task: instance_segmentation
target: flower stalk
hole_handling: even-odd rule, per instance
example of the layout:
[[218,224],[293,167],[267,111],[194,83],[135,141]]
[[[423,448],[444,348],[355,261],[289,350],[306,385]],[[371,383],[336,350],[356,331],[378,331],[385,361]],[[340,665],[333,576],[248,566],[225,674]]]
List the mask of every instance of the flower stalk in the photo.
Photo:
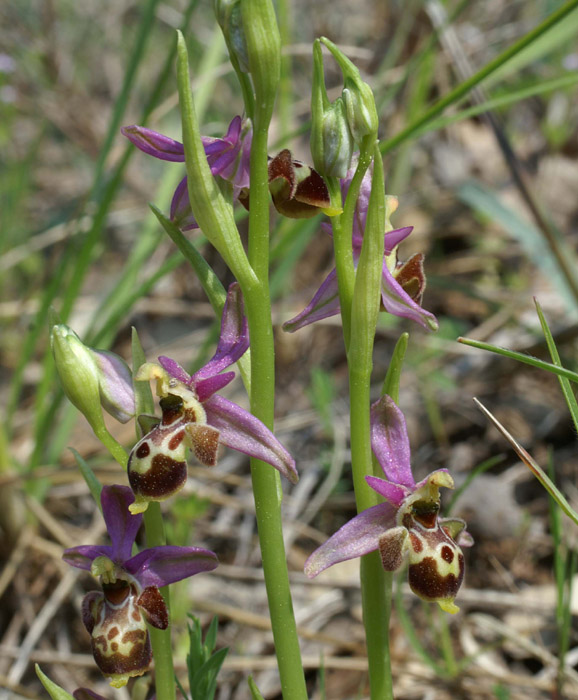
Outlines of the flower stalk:
[[[250,169],[249,262],[257,277],[259,283],[247,286],[240,280],[245,301],[251,341],[251,412],[272,430],[274,417],[274,349],[269,286],[269,225],[268,151],[267,146],[268,132],[279,79],[280,43],[273,7],[270,0],[242,0],[241,8],[244,25],[247,29],[247,42],[250,66],[256,95]],[[251,459],[251,472],[259,537],[272,627],[284,700],[305,700],[307,695],[290,589],[281,520],[281,486],[279,475],[258,459]]]
[[[174,678],[175,678],[171,637],[171,623],[165,630],[150,628],[149,631],[155,664],[155,684],[156,694],[159,700],[176,700],[176,695]],[[159,503],[151,503],[143,516],[147,548],[166,545],[166,535],[161,510]],[[149,385],[142,382],[133,381],[135,396],[135,405],[137,413],[146,413],[153,414],[155,408],[151,390]],[[134,372],[147,360],[135,329],[133,329],[132,338],[132,358]],[[170,619],[170,601],[169,586],[159,589],[168,610]],[[137,428],[137,440],[141,437]]]
[[[356,206],[364,175],[371,164],[374,137],[364,137],[362,144],[356,171],[349,188],[343,207],[343,213],[331,219],[334,233],[334,247],[344,339],[346,351],[349,352],[351,332],[351,318],[355,279],[355,273],[352,244],[353,223]],[[338,189],[337,180],[330,188],[333,204],[333,196],[334,188]]]
[[[374,169],[364,239],[355,282],[351,322],[351,338],[348,355],[350,390],[351,447],[353,478],[358,514],[378,504],[376,495],[365,482],[365,476],[373,475],[370,416],[370,386],[373,363],[372,356],[380,299],[381,264],[384,252],[385,203],[382,159],[376,142],[373,149]],[[362,557],[360,572],[363,616],[366,633],[371,699],[387,700],[393,697],[389,651],[389,622],[392,592],[392,574],[384,572],[378,553],[373,552]],[[362,173],[357,185],[357,192],[368,165],[364,163],[354,177],[346,202],[347,220],[352,222],[357,196],[351,201],[351,191],[358,173]]]

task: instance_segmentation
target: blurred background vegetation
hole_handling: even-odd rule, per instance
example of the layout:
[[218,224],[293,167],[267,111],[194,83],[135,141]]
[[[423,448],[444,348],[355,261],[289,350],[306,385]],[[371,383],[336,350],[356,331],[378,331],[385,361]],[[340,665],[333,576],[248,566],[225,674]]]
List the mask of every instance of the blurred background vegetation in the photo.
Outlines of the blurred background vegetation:
[[[401,201],[393,224],[415,226],[400,255],[425,252],[428,283],[423,306],[438,316],[441,331],[432,336],[402,320],[382,314],[375,353],[375,393],[379,391],[396,338],[406,329],[411,336],[399,401],[407,417],[417,477],[442,466],[451,468],[459,484],[479,465],[483,468],[453,506],[453,514],[465,516],[478,544],[468,552],[468,572],[458,617],[447,620],[400,590],[392,632],[396,698],[507,698],[578,697],[577,648],[568,583],[575,573],[576,528],[551,519],[546,494],[471,402],[477,395],[544,467],[551,463],[557,483],[577,507],[576,436],[555,377],[455,342],[462,335],[548,357],[532,297],[539,298],[565,366],[576,369],[578,192],[578,12],[576,8],[463,98],[386,153],[386,189]],[[130,326],[136,326],[149,358],[166,353],[186,366],[200,365],[216,338],[213,313],[198,283],[147,207],[151,201],[165,211],[184,168],[145,157],[119,135],[122,124],[145,124],[177,139],[181,138],[174,72],[175,28],[187,36],[196,97],[205,135],[221,136],[243,105],[209,1],[4,0],[0,8],[0,379],[2,414],[0,422],[0,596],[0,692],[9,697],[42,697],[31,663],[36,661],[68,691],[82,685],[106,689],[93,667],[77,611],[91,578],[65,571],[60,550],[102,535],[99,519],[67,445],[72,445],[107,483],[124,479],[59,391],[48,345],[50,307],[89,344],[130,356]],[[308,584],[301,572],[306,555],[354,513],[347,442],[346,373],[340,330],[336,318],[287,336],[279,326],[303,307],[332,265],[332,241],[320,230],[320,220],[290,221],[274,216],[272,285],[276,302],[279,435],[297,459],[302,481],[285,495],[288,547],[311,698],[364,698],[366,679],[356,564],[345,563]],[[307,162],[312,39],[323,34],[338,44],[359,67],[376,94],[384,142],[417,121],[436,102],[564,5],[554,0],[450,0],[279,2],[277,6],[285,47],[284,73],[270,145],[272,155],[285,145]],[[180,585],[174,610],[182,644],[186,638],[186,612],[220,616],[219,645],[231,646],[216,697],[247,699],[246,675],[252,671],[265,698],[279,697],[255,532],[247,462],[229,451],[214,472],[194,466],[184,496],[171,511],[170,542],[211,546],[224,563],[212,576]],[[226,285],[231,278],[216,254],[195,231],[190,235]],[[341,91],[337,67],[326,59],[327,84]],[[110,426],[127,446],[134,439],[132,427]],[[235,401],[243,402],[242,389],[234,384]]]

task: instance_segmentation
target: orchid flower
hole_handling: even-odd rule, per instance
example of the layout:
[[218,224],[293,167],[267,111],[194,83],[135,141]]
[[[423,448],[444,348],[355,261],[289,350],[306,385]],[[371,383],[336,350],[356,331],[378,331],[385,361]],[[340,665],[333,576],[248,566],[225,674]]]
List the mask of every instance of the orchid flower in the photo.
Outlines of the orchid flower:
[[151,647],[146,622],[159,629],[166,629],[168,625],[168,611],[159,588],[202,572],[215,569],[218,563],[216,555],[207,549],[196,547],[159,546],[143,550],[134,556],[130,556],[143,515],[130,515],[129,508],[135,499],[130,487],[115,485],[103,487],[101,494],[102,511],[112,545],[83,545],[65,550],[63,560],[73,567],[87,570],[101,579],[102,591],[92,591],[85,596],[82,605],[82,620],[91,637],[92,653],[98,666],[114,687],[123,687],[130,677],[139,676],[146,672],[152,659]]
[[238,283],[230,285],[223,313],[220,337],[214,357],[203,367],[191,376],[175,360],[162,356],[158,358],[160,364],[148,363],[142,366],[135,375],[136,380],[157,379],[157,393],[161,398],[162,419],[133,447],[128,462],[129,481],[137,499],[131,507],[132,513],[145,511],[149,501],[162,501],[183,487],[186,480],[186,451],[189,447],[201,463],[207,466],[216,464],[219,443],[270,464],[291,481],[296,484],[298,477],[293,458],[263,423],[241,407],[216,394],[234,379],[235,372],[220,373],[241,358],[249,346],[247,322],[243,314],[243,303]]
[[[287,149],[283,149],[275,158],[270,158],[268,166],[269,188],[271,193],[274,206],[279,213],[289,218],[310,218],[316,215],[321,211],[332,217],[341,211],[332,207],[329,191],[325,182],[317,171],[303,162],[293,158],[291,152]],[[248,201],[239,200],[248,208]]]
[[[420,307],[426,282],[423,267],[423,254],[416,254],[403,264],[398,262],[397,247],[412,232],[413,226],[384,232],[384,257],[382,269],[381,302],[384,310],[394,315],[412,320],[429,330],[436,330],[438,326],[435,316]],[[340,310],[339,290],[336,270],[333,268],[304,310],[296,316],[283,324],[284,331],[293,332],[312,323],[338,314]],[[354,265],[357,265],[361,252],[371,190],[372,172],[369,168],[363,179],[354,215],[352,239]],[[341,184],[342,196],[344,201],[357,166],[355,158],[351,168]],[[331,234],[331,227],[328,223],[321,226]],[[394,198],[390,198],[395,206],[396,202]]]
[[[229,181],[233,186],[233,195],[236,200],[249,186],[249,165],[252,136],[252,126],[250,120],[243,121],[240,116],[236,116],[231,122],[224,138],[202,137],[202,141],[212,174]],[[185,154],[183,144],[148,128],[132,125],[121,128],[121,133],[143,152],[158,159],[174,162],[185,162]],[[181,230],[185,231],[199,228],[189,202],[187,177],[185,177],[176,188],[171,204],[170,218]]]
[[439,518],[440,500],[439,487],[453,488],[453,480],[446,469],[435,470],[420,482],[415,483],[410,464],[410,449],[404,415],[389,396],[382,396],[371,408],[372,449],[387,479],[366,475],[366,480],[370,487],[387,500],[364,511],[348,522],[313,553],[305,563],[305,572],[311,579],[332,565],[379,550],[385,571],[394,571],[400,568],[405,560],[409,560],[409,584],[414,593],[424,600],[437,603],[447,612],[458,612],[454,600],[464,577],[464,559],[460,546],[471,546],[473,541],[460,518]]

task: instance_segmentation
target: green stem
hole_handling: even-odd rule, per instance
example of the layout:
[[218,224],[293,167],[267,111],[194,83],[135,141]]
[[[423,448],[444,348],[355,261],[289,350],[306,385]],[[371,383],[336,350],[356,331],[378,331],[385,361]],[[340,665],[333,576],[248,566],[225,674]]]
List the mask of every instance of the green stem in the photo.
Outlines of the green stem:
[[[160,630],[148,625],[155,665],[155,687],[157,700],[175,700],[176,695],[175,684],[175,677],[171,639],[171,629],[170,625],[164,630]],[[144,514],[144,522],[147,548],[166,545],[166,537],[160,504],[156,502],[151,502]],[[133,382],[137,414],[153,414],[155,409],[153,396],[148,382]],[[133,327],[132,342],[133,372],[145,362],[146,358],[136,331]],[[169,586],[160,589],[168,611],[170,621],[170,611]],[[140,437],[137,427],[137,439]]]
[[[378,552],[374,552],[362,557],[360,570],[363,619],[365,630],[369,669],[371,700],[387,700],[393,697],[390,663],[389,642],[389,624],[392,590],[392,574],[385,574]],[[370,434],[370,372],[361,370],[350,364],[351,447],[353,478],[357,509],[359,513],[378,504],[378,498],[365,481],[365,476],[373,473]]]
[[[157,700],[176,700],[176,688],[170,625],[166,630],[161,630],[149,625],[149,630],[155,666],[155,688]],[[166,539],[163,520],[159,502],[151,502],[144,514],[144,519],[146,538],[147,548],[165,545]],[[169,586],[160,589],[168,611],[170,620],[170,605]]]
[[[362,142],[357,168],[348,190],[342,214],[332,218],[332,222],[336,267],[340,299],[340,304],[344,339],[346,351],[349,351],[351,331],[351,318],[355,279],[355,273],[352,244],[352,233],[355,210],[363,177],[372,161],[373,138],[369,137]],[[340,201],[338,180],[334,178],[328,178],[328,182],[332,204]]]
[[[279,88],[278,111],[280,131],[280,146],[285,147],[288,141],[288,137],[292,130],[294,105],[292,75],[292,59],[290,53],[286,52],[281,56],[281,71]],[[288,0],[277,0],[277,10],[279,21],[279,27],[281,38],[281,46],[286,48],[291,44],[293,29],[293,20],[291,2]]]
[[439,634],[439,643],[445,663],[447,673],[450,678],[454,678],[459,674],[459,669],[454,652],[447,614],[437,610],[439,621],[440,619]]
[[114,459],[124,468],[126,468],[127,462],[127,454],[125,450],[108,431],[104,426],[100,429],[95,429],[95,435],[108,450]]
[[[244,285],[240,279],[245,302],[251,341],[251,412],[272,430],[274,415],[274,346],[269,287],[269,204],[267,142],[271,111],[268,107],[269,99],[260,99],[258,89],[250,165],[249,262],[258,279],[258,284]],[[279,474],[268,464],[252,458],[251,472],[258,530],[274,642],[284,700],[306,700],[307,694],[292,603],[282,528],[281,511],[282,492]],[[259,9],[246,4],[246,11]]]
[[[373,474],[373,461],[371,445],[370,390],[373,348],[380,301],[380,290],[384,250],[385,204],[383,168],[378,146],[374,144],[364,155],[375,156],[372,187],[366,221],[363,244],[358,264],[352,305],[351,340],[348,355],[350,394],[351,453],[354,488],[358,513],[379,504],[378,497],[365,481],[365,476]],[[386,575],[377,551],[363,557],[361,563],[361,583],[363,618],[365,627],[369,669],[371,700],[387,700],[393,697],[389,647],[389,622],[392,592],[392,575]],[[362,169],[358,170],[359,184],[369,164],[363,160]],[[352,203],[346,202],[346,209],[354,210],[356,199]]]
[[[281,512],[281,487],[279,474],[268,464],[252,458],[251,472],[258,530],[272,628],[284,700],[304,700],[307,696],[290,590],[286,555],[283,539]],[[269,294],[267,285],[244,292],[251,342],[251,412],[269,427],[273,427],[274,377],[274,353]]]

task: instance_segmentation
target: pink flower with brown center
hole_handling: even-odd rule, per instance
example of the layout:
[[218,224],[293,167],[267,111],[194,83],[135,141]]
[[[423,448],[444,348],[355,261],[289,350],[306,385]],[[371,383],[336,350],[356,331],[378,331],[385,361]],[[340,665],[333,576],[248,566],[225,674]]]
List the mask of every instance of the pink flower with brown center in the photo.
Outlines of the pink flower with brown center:
[[464,577],[464,558],[460,546],[471,546],[473,540],[467,531],[465,522],[458,518],[440,518],[439,487],[453,488],[453,480],[446,469],[435,470],[419,483],[414,481],[410,463],[410,450],[405,420],[401,411],[389,396],[384,396],[371,407],[372,449],[384,472],[386,479],[367,475],[366,481],[385,501],[362,512],[347,523],[309,557],[305,565],[305,572],[311,579],[332,565],[378,550],[385,570],[396,571],[407,561],[409,565],[409,581],[411,589],[422,599],[437,603],[447,612],[458,612],[454,601]]

